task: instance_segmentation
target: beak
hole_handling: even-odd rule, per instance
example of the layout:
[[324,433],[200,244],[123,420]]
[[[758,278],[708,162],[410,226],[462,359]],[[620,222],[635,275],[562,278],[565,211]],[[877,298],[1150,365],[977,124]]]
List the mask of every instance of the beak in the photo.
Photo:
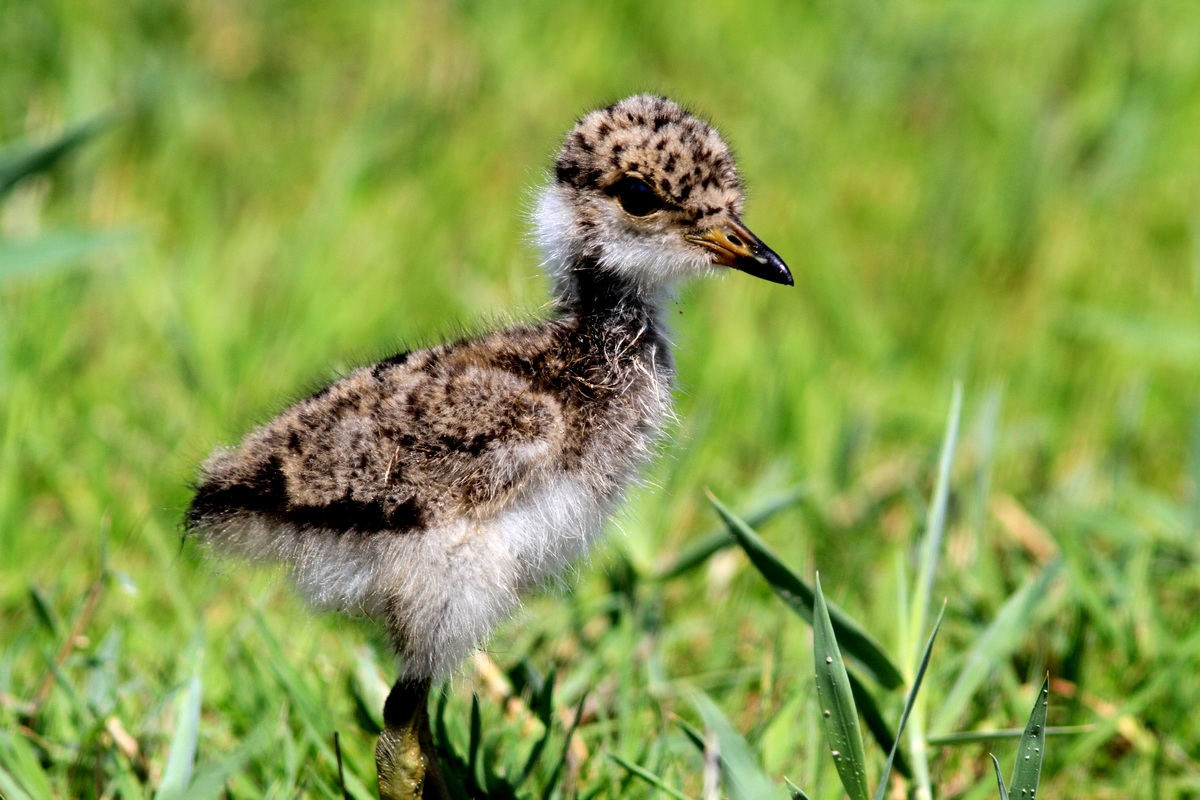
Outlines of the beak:
[[689,234],[684,237],[689,241],[704,246],[714,253],[713,263],[733,268],[772,282],[790,286],[794,284],[793,278],[788,268],[781,258],[739,221],[735,221],[729,224],[712,229],[702,234]]

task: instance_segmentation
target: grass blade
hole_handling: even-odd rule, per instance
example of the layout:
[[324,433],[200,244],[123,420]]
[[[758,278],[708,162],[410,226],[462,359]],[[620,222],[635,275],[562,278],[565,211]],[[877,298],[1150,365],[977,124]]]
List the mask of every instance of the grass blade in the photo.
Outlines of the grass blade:
[[[653,579],[663,581],[677,577],[699,566],[720,550],[735,544],[735,539],[731,537],[728,526],[724,526],[701,537],[690,547],[684,550],[670,565],[655,573]],[[807,497],[808,493],[803,486],[789,493],[769,501],[763,506],[746,515],[746,524],[752,528],[756,528],[781,512],[797,504]]]
[[788,779],[785,778],[785,784],[791,796],[791,800],[811,800],[807,794],[801,789]]
[[530,687],[529,707],[540,720],[542,728],[541,736],[530,751],[516,784],[518,786],[527,781],[541,758],[541,754],[546,751],[546,745],[550,743],[550,736],[554,728],[554,671],[552,667],[550,671],[541,682],[541,688],[535,685]]
[[[922,557],[918,567],[917,586],[903,638],[905,651],[913,653],[914,666],[917,660],[917,644],[923,631],[928,628],[930,603],[944,536],[950,479],[960,423],[963,397],[962,384],[956,381],[953,391],[951,405],[940,455],[933,499],[929,505],[925,528]],[[927,740],[926,705],[923,699],[914,703],[910,716],[909,739],[914,781],[918,796],[932,797],[933,793],[930,779]]]
[[899,752],[898,747],[910,714],[913,708],[931,657],[932,649],[945,614],[946,603],[944,603],[927,642],[914,681],[907,697],[897,729],[894,741],[880,778],[874,800],[883,800],[891,770]]
[[580,698],[575,708],[571,723],[566,730],[563,747],[558,760],[553,769],[551,775],[544,788],[543,795],[543,800],[549,800],[560,777],[570,751],[571,740],[582,716],[584,705],[588,696],[585,692]]
[[263,753],[274,744],[278,730],[278,722],[269,718],[261,722],[245,736],[241,738],[238,747],[215,762],[203,765],[196,770],[190,781],[188,790],[181,796],[180,800],[203,800],[221,796],[222,790],[231,778],[241,772],[250,761]]
[[756,800],[776,795],[777,788],[762,770],[753,756],[750,746],[711,699],[700,691],[691,692],[691,699],[708,730],[715,732],[720,748],[720,757],[728,795],[733,800]]
[[703,733],[691,725],[681,718],[676,718],[675,722],[681,729],[690,742],[696,747],[699,752],[703,753],[706,746]]
[[9,774],[4,767],[0,766],[0,796],[12,800],[31,800],[30,796],[20,788]]
[[[882,750],[892,751],[896,744],[898,733],[894,736],[890,727],[884,718],[875,699],[855,673],[848,670],[847,674],[849,678],[851,690],[861,718],[867,729]],[[902,752],[897,750],[894,766],[896,770],[906,777],[911,777],[910,768]]]
[[0,241],[0,281],[27,275],[45,275],[58,271],[79,266],[83,259],[99,251],[131,241],[134,235],[126,229],[94,233],[65,231],[44,234],[28,241]]
[[21,180],[49,170],[64,158],[106,127],[111,121],[111,116],[103,115],[80,124],[47,142],[35,145],[17,144],[6,146],[0,153],[0,198],[10,192]]
[[[1024,729],[988,729],[975,731],[964,731],[928,737],[929,745],[944,746],[948,747],[961,746],[1006,739],[1019,739],[1024,733]],[[1097,724],[1092,723],[1083,725],[1065,726],[1049,726],[1044,729],[1045,738],[1059,736],[1078,736],[1084,734],[1094,733],[1101,728]]]
[[962,384],[956,381],[953,392],[951,406],[939,460],[934,496],[929,508],[925,529],[924,551],[918,574],[918,589],[916,595],[916,603],[913,609],[913,623],[910,628],[912,636],[916,637],[927,628],[933,586],[941,550],[941,542],[944,535],[950,478],[959,431],[963,398]]
[[1000,800],[1009,800],[1009,796],[1002,777],[1000,764],[994,753],[991,757],[999,790]]
[[1003,663],[1022,637],[1028,632],[1030,619],[1038,604],[1045,596],[1048,585],[1058,573],[1061,562],[1054,562],[1030,579],[1004,603],[989,626],[976,640],[959,674],[930,727],[934,731],[947,731],[954,725],[975,692],[997,664]]
[[28,588],[29,598],[36,615],[39,620],[56,639],[61,637],[61,623],[52,604],[38,586],[30,584]]
[[155,799],[160,800],[182,797],[190,784],[195,762],[201,703],[201,684],[198,663],[195,672],[176,700],[176,728],[171,742],[167,763]]
[[[772,587],[778,596],[812,626],[815,595],[811,587],[787,567],[756,533],[746,523],[731,512],[709,491],[709,499],[755,567]],[[882,648],[865,630],[835,606],[827,606],[830,620],[839,642],[848,657],[852,659],[874,680],[886,689],[896,689],[904,683],[901,673]]]
[[[251,621],[260,639],[260,645],[249,652],[247,656],[263,666],[265,673],[271,676],[302,728],[306,745],[328,763],[334,763],[336,759],[331,733],[335,728],[329,709],[314,681],[295,667],[285,655],[281,644],[259,608],[250,608]],[[353,770],[346,774],[346,788],[357,798],[371,795]],[[248,647],[248,642],[244,642],[242,647]]]
[[384,724],[382,713],[390,688],[381,676],[372,651],[366,647],[359,647],[355,653],[354,671],[352,675],[352,692],[360,713],[369,723],[369,732],[377,736],[383,729]]
[[971,535],[976,559],[981,550],[988,513],[992,474],[994,466],[1001,404],[1003,391],[997,385],[987,392],[975,428],[975,434],[979,455],[975,479],[975,486],[969,514]]
[[817,690],[821,711],[822,722],[839,777],[851,800],[866,800],[869,796],[866,779],[865,755],[857,711],[843,659],[839,650],[818,574],[816,578],[813,628],[814,638],[813,644]]
[[1048,674],[1039,691],[1025,729],[1018,746],[1017,759],[1009,786],[1011,793],[1019,797],[1035,797],[1039,781],[1044,750],[1046,721],[1048,712]]
[[530,751],[516,785],[519,786],[528,780],[538,762],[542,756],[549,741],[553,730],[553,697],[555,677],[555,672],[552,668],[548,675],[541,682],[540,690],[535,686],[531,687],[530,707],[543,725],[543,731],[541,736]]
[[478,780],[478,769],[480,752],[482,748],[482,725],[481,712],[478,695],[473,692],[470,714],[470,723],[467,753],[468,759],[468,770],[473,779]]
[[13,730],[0,732],[0,788],[2,797],[44,798],[56,796],[51,779],[41,761],[40,757],[28,740],[17,732]]
[[607,757],[627,771],[674,798],[678,800],[692,800],[689,796],[682,793],[673,787],[667,784],[659,777],[644,768],[630,762],[614,753],[606,753]]

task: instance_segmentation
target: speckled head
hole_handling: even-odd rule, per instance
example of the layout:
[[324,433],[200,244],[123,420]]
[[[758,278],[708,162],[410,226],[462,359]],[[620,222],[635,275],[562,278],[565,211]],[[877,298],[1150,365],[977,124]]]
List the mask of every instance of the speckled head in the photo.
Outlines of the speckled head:
[[718,266],[731,267],[774,282],[792,285],[792,277],[783,261],[742,223],[744,198],[743,185],[728,146],[713,128],[667,98],[641,94],[588,114],[571,130],[556,160],[553,184],[542,194],[537,211],[538,236],[560,289],[566,289],[573,270],[599,267],[645,290],[655,290],[679,278],[705,273]]

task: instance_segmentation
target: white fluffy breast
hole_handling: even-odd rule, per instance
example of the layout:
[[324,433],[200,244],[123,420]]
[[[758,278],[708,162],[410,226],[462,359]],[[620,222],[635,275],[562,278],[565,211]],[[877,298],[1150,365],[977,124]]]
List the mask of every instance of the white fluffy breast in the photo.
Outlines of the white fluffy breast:
[[519,588],[523,590],[558,575],[586,553],[599,533],[609,509],[607,504],[581,479],[557,473],[532,490],[519,502],[498,516],[493,527],[494,534],[504,540],[520,565]]
[[289,565],[298,589],[314,606],[377,617],[394,617],[404,620],[405,638],[400,647],[406,673],[411,676],[439,676],[447,674],[484,641],[491,630],[518,607],[523,592],[559,575],[586,553],[602,527],[610,505],[581,481],[557,472],[530,489],[520,500],[490,520],[463,520],[419,532],[369,536],[351,550],[335,536],[295,536],[285,552],[274,554]]

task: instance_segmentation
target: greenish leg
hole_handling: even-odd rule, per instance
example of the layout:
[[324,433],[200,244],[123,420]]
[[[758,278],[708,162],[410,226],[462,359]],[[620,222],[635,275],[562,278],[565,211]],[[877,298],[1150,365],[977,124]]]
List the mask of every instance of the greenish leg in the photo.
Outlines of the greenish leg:
[[411,681],[400,678],[394,685],[385,703],[383,714],[384,728],[380,735],[376,749],[376,760],[380,800],[448,800],[447,790],[439,774],[429,723],[428,704],[430,685],[429,680]]

